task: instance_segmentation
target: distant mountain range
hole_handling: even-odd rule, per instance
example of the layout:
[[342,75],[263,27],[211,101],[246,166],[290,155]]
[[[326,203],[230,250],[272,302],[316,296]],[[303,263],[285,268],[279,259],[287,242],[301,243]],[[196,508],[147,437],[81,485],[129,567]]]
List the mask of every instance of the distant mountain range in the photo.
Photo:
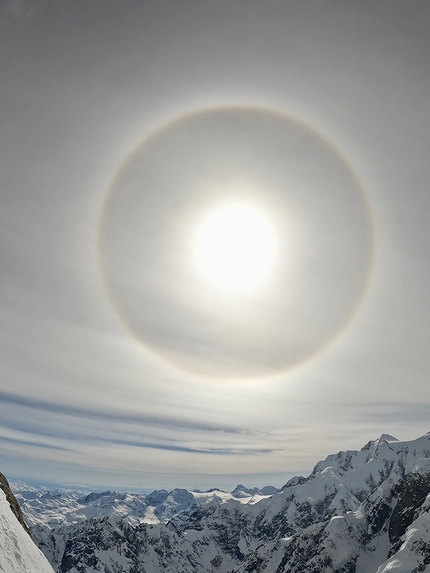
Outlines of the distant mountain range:
[[215,489],[205,492],[180,489],[156,491],[148,495],[106,491],[84,495],[71,491],[48,492],[17,483],[12,485],[34,540],[57,573],[414,573],[430,572],[430,433],[415,440],[402,442],[384,433],[377,441],[369,441],[360,451],[342,451],[319,462],[308,477],[298,476],[289,480],[281,490],[268,486],[260,490],[239,485],[231,493]]

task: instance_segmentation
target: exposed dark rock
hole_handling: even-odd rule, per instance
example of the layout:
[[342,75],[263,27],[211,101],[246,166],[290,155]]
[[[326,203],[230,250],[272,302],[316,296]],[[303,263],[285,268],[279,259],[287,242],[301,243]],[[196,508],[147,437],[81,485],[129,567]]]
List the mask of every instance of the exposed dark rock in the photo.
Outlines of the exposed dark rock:
[[218,555],[211,560],[211,564],[215,567],[219,567],[221,564],[223,559],[222,558],[220,555]]
[[389,538],[391,543],[396,543],[405,532],[407,528],[413,521],[415,512],[422,504],[427,496],[430,492],[430,474],[411,473],[397,486],[396,491],[398,499],[391,516],[388,529],[389,533]]

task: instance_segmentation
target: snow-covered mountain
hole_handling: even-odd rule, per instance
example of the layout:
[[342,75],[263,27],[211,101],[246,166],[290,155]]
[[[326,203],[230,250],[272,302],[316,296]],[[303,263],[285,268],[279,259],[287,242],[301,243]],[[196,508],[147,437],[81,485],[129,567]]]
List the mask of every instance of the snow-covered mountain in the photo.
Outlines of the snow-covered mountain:
[[288,481],[280,491],[269,487],[259,491],[239,485],[230,493],[213,490],[205,493],[176,489],[171,492],[162,490],[149,495],[123,494],[108,492],[84,495],[71,492],[41,493],[21,488],[17,495],[36,541],[58,573],[193,573],[418,573],[430,570],[430,433],[413,441],[401,442],[389,435],[382,435],[377,441],[371,441],[358,451],[341,451],[318,463],[308,477],[298,476]]
[[23,520],[21,511],[16,499],[11,490],[8,482],[4,475],[0,473],[0,571],[4,573],[53,573],[52,568],[42,553],[34,543],[28,530]]
[[122,493],[110,491],[86,493],[81,491],[65,490],[50,491],[46,488],[38,489],[19,482],[12,482],[12,486],[25,515],[26,522],[32,527],[42,525],[52,529],[60,525],[72,525],[94,518],[114,516],[126,520],[130,525],[166,523],[173,518],[183,519],[198,508],[211,502],[222,503],[232,499],[238,499],[242,503],[248,503],[253,504],[279,491],[272,486],[267,486],[261,490],[257,488],[249,489],[240,484],[231,492],[226,492],[216,489],[205,492],[185,490],[177,488],[169,492],[165,490],[157,490],[148,495],[131,493]]

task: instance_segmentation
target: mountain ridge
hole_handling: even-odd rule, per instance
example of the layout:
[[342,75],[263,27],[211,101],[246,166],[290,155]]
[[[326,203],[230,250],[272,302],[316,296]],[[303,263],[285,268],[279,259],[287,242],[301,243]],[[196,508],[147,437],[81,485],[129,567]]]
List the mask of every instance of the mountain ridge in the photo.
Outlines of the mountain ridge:
[[[295,476],[279,490],[248,488],[240,483],[231,493],[215,489],[205,492],[190,491],[179,488],[143,495],[105,491],[72,500],[68,497],[50,496],[22,499],[23,511],[36,541],[58,573],[144,573],[363,573],[420,573],[430,566],[430,432],[414,440],[400,441],[387,433],[366,444],[359,450],[349,450],[331,454],[316,464],[309,476]],[[53,512],[62,509],[61,520]]]

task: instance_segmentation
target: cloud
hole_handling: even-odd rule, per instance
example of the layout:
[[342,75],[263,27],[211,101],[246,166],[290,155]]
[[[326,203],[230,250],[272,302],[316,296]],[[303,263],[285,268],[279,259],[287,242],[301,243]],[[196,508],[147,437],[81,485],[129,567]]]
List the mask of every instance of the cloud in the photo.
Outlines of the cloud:
[[[125,446],[137,449],[152,449],[165,451],[227,456],[234,455],[261,455],[273,453],[275,449],[256,445],[256,435],[261,443],[261,437],[245,429],[236,427],[207,424],[190,420],[180,420],[159,416],[149,416],[115,412],[107,412],[57,404],[47,401],[18,396],[12,393],[0,392],[1,427],[3,432],[11,431],[19,437],[5,437],[5,441],[25,446],[37,446],[53,449],[68,451],[81,447],[85,444],[94,446],[108,444],[112,446]],[[22,439],[26,436],[32,436],[31,440]],[[42,436],[46,439],[42,442],[38,441]]]
[[17,406],[32,410],[36,410],[54,414],[61,414],[80,419],[100,420],[107,423],[109,422],[121,424],[135,424],[173,429],[180,429],[209,432],[221,432],[229,434],[239,434],[245,431],[232,426],[224,425],[205,424],[197,421],[174,419],[160,416],[140,415],[128,413],[112,412],[90,409],[52,402],[13,394],[0,391],[0,403]]
[[31,16],[33,12],[35,3],[28,0],[8,0],[8,10],[14,17],[19,18],[27,18]]
[[5,437],[6,436],[0,436],[0,441],[23,446],[28,446],[32,448],[36,447],[43,448],[51,449],[61,451],[67,451],[67,449],[63,448],[53,445],[39,442],[35,441],[28,441]]

